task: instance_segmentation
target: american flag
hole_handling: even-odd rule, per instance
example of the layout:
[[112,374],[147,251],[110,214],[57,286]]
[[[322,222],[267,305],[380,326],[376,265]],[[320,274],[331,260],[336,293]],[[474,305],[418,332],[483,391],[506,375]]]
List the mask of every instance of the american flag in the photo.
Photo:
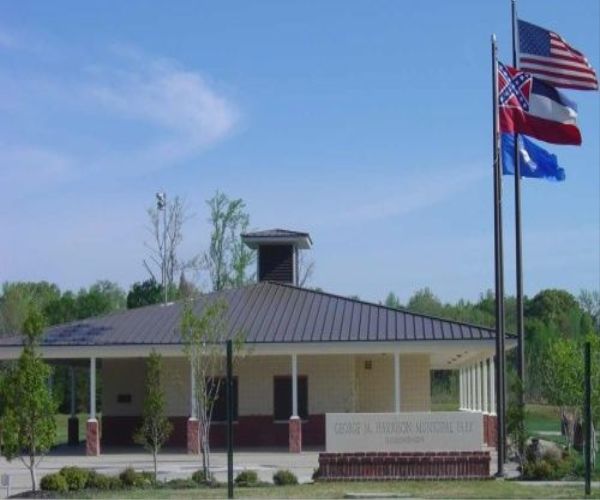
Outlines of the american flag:
[[526,71],[537,77],[546,81],[556,87],[568,88],[582,90],[598,90],[598,79],[593,69],[584,55],[569,45],[560,35],[522,20],[518,20],[519,69]]

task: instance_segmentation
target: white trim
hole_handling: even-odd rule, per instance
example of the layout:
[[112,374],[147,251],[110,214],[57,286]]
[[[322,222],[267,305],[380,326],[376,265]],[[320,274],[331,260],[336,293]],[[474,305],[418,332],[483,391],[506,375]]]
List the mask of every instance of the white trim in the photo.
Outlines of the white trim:
[[476,382],[475,386],[476,388],[476,410],[481,413],[482,409],[482,388],[481,367],[481,363],[477,362],[475,366],[475,374]]
[[483,413],[489,414],[489,405],[488,388],[489,380],[488,363],[488,359],[482,361],[482,373],[483,395]]
[[89,387],[89,417],[88,421],[96,419],[96,357],[92,356],[90,359],[90,363],[89,376],[90,380]]
[[298,371],[297,354],[293,353],[291,357],[292,365],[292,412],[291,419],[295,419],[299,418],[298,415]]
[[[383,354],[396,351],[401,343],[403,355],[416,353],[431,354],[440,352],[469,351],[479,359],[493,355],[495,348],[494,339],[486,340],[393,341],[380,342],[376,341],[350,341],[279,343],[248,343],[249,355],[287,355],[291,353],[316,355],[323,354]],[[166,357],[185,357],[184,344],[133,344],[127,345],[55,346],[43,346],[38,350],[45,359],[84,359],[93,356],[100,358],[118,358],[147,357],[154,350]],[[22,351],[22,346],[8,346],[0,348],[0,359],[17,359]],[[468,363],[467,359],[461,358],[462,362],[451,365],[448,369],[464,366]],[[516,347],[516,339],[507,339],[506,345],[507,349]]]

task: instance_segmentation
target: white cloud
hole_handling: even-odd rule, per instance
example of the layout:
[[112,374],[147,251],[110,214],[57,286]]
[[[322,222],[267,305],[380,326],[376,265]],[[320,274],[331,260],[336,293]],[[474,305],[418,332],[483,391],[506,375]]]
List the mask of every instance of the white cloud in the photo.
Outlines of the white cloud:
[[428,173],[393,179],[386,186],[398,186],[392,194],[384,193],[375,194],[370,201],[340,212],[338,218],[346,221],[361,222],[401,216],[418,211],[443,202],[453,197],[489,175],[489,171],[482,165],[472,168],[465,168],[453,169],[447,166]]
[[211,85],[200,73],[181,68],[176,62],[158,58],[151,58],[132,51],[119,51],[121,65],[116,67],[95,67],[90,70],[92,80],[83,90],[97,104],[123,118],[153,126],[160,132],[160,137],[151,140],[140,149],[132,152],[137,160],[147,165],[149,160],[154,168],[188,157],[218,143],[232,132],[238,120],[239,113],[234,105]]

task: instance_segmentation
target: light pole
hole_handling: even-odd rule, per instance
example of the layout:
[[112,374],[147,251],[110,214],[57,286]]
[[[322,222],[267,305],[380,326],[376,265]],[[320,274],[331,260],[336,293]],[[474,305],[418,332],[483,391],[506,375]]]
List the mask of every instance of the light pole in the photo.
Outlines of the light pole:
[[[163,215],[162,241],[161,270],[161,274],[163,290],[164,304],[166,304],[168,300],[167,282],[166,273],[166,219],[167,197],[166,192],[156,192],[157,211],[162,211]],[[159,221],[159,227],[160,225],[160,219]]]

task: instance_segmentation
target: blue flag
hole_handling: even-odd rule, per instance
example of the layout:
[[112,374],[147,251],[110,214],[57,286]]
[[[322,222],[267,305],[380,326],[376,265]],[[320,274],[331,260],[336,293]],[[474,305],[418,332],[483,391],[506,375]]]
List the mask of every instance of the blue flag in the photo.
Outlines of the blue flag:
[[[524,136],[519,134],[519,156],[521,177],[541,178],[553,181],[565,181],[565,170],[558,166],[558,161],[556,156],[548,152]],[[501,133],[501,142],[503,166],[503,175],[514,175],[515,168],[514,159],[514,134],[508,133]]]

